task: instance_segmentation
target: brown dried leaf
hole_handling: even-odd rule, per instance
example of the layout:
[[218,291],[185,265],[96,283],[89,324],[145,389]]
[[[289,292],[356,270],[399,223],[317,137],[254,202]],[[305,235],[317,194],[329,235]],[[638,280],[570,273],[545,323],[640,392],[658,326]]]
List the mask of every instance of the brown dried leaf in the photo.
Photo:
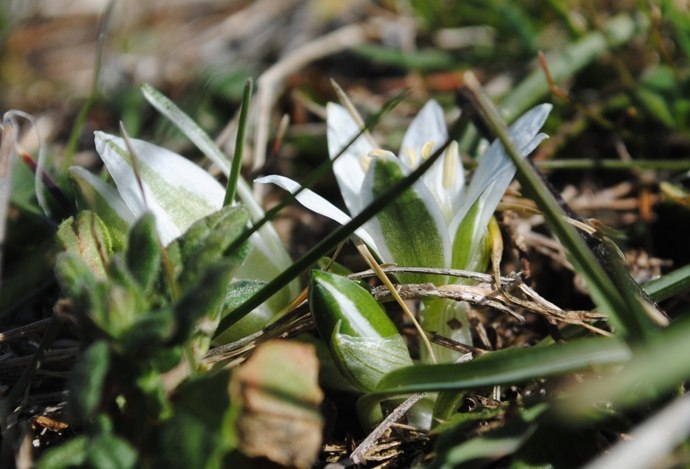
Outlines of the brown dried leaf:
[[241,451],[251,457],[265,457],[279,464],[300,468],[309,468],[317,457],[321,443],[323,421],[318,408],[323,398],[323,393],[318,386],[318,361],[313,347],[301,343],[282,341],[273,341],[261,345],[247,362],[233,373],[230,384],[231,403],[238,408],[235,424]]

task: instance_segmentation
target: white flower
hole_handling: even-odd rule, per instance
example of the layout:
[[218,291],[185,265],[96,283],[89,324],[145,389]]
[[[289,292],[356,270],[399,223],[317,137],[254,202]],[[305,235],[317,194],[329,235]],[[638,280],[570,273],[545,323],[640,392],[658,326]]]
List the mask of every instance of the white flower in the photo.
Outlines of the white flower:
[[[356,232],[387,263],[393,262],[402,266],[447,267],[462,269],[484,269],[487,257],[484,241],[489,220],[515,174],[515,169],[500,142],[495,141],[482,158],[469,186],[465,188],[464,173],[456,142],[452,142],[445,152],[415,184]],[[334,163],[334,172],[348,211],[354,217],[384,192],[415,169],[449,138],[442,108],[434,101],[429,101],[414,119],[404,136],[399,157],[374,147],[364,136],[360,136]],[[547,136],[538,133],[552,107],[543,103],[527,112],[509,128],[509,136],[524,158]],[[328,138],[329,152],[332,160],[361,130],[346,109],[336,104],[328,103]],[[310,190],[304,190],[296,196],[298,201],[308,208],[343,224],[352,218]],[[283,176],[271,175],[255,180],[262,183],[273,183],[293,193],[299,189],[299,184]],[[410,281],[425,281],[424,276],[407,276]]]

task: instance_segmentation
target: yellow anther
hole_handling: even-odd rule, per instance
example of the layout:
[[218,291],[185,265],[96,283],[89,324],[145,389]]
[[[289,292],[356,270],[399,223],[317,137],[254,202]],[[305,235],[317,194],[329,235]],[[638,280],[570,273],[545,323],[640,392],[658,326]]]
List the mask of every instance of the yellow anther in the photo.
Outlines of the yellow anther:
[[433,147],[435,143],[435,142],[431,141],[427,141],[424,145],[421,152],[421,155],[424,160],[428,159],[431,156]]
[[386,150],[380,149],[374,149],[370,151],[369,150],[368,156],[371,158],[381,158],[388,155],[394,156],[391,152]]
[[459,158],[459,153],[458,144],[456,141],[452,141],[447,148],[444,156],[443,169],[443,175],[442,184],[444,188],[449,188],[454,184],[458,168]]
[[371,159],[368,155],[362,154],[361,154],[358,159],[360,165],[364,173],[367,173],[369,168],[371,164]]
[[417,165],[416,157],[416,153],[414,150],[407,147],[403,147],[400,152],[409,156],[410,166],[413,169],[415,169]]

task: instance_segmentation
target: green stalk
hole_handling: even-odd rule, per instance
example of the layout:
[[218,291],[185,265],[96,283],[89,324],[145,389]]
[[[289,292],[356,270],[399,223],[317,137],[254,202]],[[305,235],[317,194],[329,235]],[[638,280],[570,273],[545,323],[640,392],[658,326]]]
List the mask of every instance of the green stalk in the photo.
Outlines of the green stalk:
[[601,159],[597,160],[587,159],[570,159],[566,160],[557,160],[541,161],[535,162],[535,166],[540,169],[553,170],[582,170],[586,169],[617,170],[628,170],[645,169],[660,170],[683,171],[690,170],[690,160],[635,160],[627,161],[608,159]]
[[243,155],[248,113],[252,91],[252,81],[249,77],[245,84],[240,113],[236,141],[235,150],[231,165],[231,169],[229,174],[223,206],[231,205],[234,200],[236,194],[237,186],[240,175],[241,164]]
[[[629,41],[648,28],[648,23],[643,17],[634,17],[626,12],[612,18],[605,25],[606,34],[600,31],[591,32],[556,54],[547,54],[548,65],[554,82],[558,83],[571,77],[595,59],[607,52],[613,47],[619,46]],[[511,122],[525,112],[537,102],[549,94],[550,90],[548,83],[541,68],[537,68],[529,74],[527,78],[520,82],[506,98],[501,101],[501,115],[504,120]]]
[[98,91],[99,80],[101,71],[108,26],[112,17],[112,13],[115,2],[111,0],[108,4],[98,30],[97,50],[96,61],[94,69],[94,74],[88,98],[82,107],[73,126],[68,142],[65,149],[62,170],[66,171],[71,165],[81,131],[82,128],[95,102]]
[[[486,123],[501,142],[516,167],[518,179],[523,187],[531,191],[532,197],[549,222],[551,228],[568,249],[579,273],[583,274],[593,298],[600,308],[613,322],[627,340],[644,343],[654,326],[644,312],[639,316],[641,306],[636,295],[623,285],[616,286],[583,239],[571,225],[563,221],[565,213],[545,187],[535,168],[521,158],[508,136],[505,124],[472,74],[465,74],[465,83],[474,95],[480,112]],[[606,253],[607,261],[615,262],[610,253]],[[618,278],[618,269],[613,266]],[[630,309],[633,304],[638,306]],[[602,244],[602,250],[607,247]]]

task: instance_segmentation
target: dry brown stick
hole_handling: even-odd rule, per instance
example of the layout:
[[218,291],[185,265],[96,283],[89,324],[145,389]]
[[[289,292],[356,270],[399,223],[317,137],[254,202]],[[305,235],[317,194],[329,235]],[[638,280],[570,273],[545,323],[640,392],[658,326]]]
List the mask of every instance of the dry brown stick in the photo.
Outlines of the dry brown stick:
[[[77,347],[52,350],[47,351],[41,361],[42,364],[59,361],[77,356],[79,352],[79,348]],[[0,360],[0,369],[8,369],[25,367],[30,363],[34,355],[24,356],[25,357],[12,358],[4,360]]]
[[36,321],[26,325],[17,327],[7,331],[0,332],[0,343],[10,342],[11,341],[20,339],[28,335],[40,332],[44,330],[50,322],[50,317],[45,319]]

